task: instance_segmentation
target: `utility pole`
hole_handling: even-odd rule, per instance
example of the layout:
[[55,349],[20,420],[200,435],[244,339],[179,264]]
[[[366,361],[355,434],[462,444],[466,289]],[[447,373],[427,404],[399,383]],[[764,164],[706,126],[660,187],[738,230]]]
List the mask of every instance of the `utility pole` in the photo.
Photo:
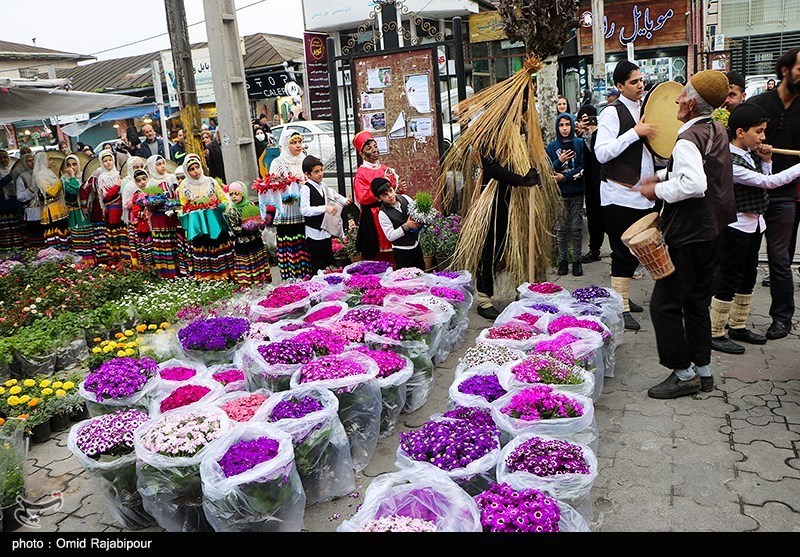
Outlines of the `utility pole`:
[[593,88],[595,93],[600,94],[606,90],[605,47],[604,18],[604,0],[591,0],[592,24],[593,60]]
[[185,137],[186,152],[200,155],[201,162],[205,160],[203,155],[204,148],[200,140],[200,114],[198,105],[190,45],[184,4],[184,0],[164,0],[172,56],[178,92],[180,112],[180,118]]
[[252,126],[250,121],[246,79],[234,3],[234,0],[203,0],[212,73],[216,77],[213,81],[214,91],[221,130],[220,141],[225,168],[225,175],[228,182],[239,180],[249,185],[255,178],[259,178]]

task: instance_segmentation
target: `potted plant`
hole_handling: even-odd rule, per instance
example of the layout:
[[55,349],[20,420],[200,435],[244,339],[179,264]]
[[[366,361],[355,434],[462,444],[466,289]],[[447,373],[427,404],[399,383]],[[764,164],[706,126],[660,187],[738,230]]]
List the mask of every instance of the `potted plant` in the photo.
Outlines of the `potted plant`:
[[424,270],[427,272],[431,271],[435,265],[435,239],[433,229],[424,226],[418,233],[418,240],[422,251],[426,269]]
[[29,436],[32,443],[39,444],[49,441],[52,434],[50,426],[50,415],[45,407],[41,407],[26,415],[24,414],[19,417],[25,416],[25,433]]
[[20,505],[19,500],[26,496],[25,451],[25,443],[23,435],[25,424],[24,420],[11,418],[7,419],[0,418],[0,478],[0,508],[2,508],[2,531],[11,531],[16,529],[21,525],[14,516],[14,512]]
[[444,269],[449,268],[453,257],[458,240],[460,231],[460,218],[457,213],[448,216],[440,218],[434,226],[434,233],[435,253],[438,269]]
[[342,242],[345,248],[347,256],[349,257],[351,262],[359,261],[363,259],[362,255],[356,246],[356,239],[358,235],[359,227],[354,220],[349,220],[348,226],[345,232]]

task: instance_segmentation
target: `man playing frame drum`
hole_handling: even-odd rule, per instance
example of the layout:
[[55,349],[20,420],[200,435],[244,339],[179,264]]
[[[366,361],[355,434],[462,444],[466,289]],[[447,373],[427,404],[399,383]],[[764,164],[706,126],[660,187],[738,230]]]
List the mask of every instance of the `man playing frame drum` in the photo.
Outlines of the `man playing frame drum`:
[[678,119],[684,122],[666,169],[659,171],[658,176],[644,178],[639,192],[648,200],[663,199],[662,228],[676,272],[655,282],[650,304],[651,316],[655,332],[660,363],[672,371],[664,381],[648,390],[648,397],[660,399],[669,399],[714,389],[710,365],[711,343],[710,302],[713,270],[718,250],[718,236],[725,226],[736,220],[732,165],[727,133],[722,124],[711,120],[711,113],[725,102],[729,89],[728,80],[724,73],[714,70],[704,70],[693,75],[676,100],[679,108]]

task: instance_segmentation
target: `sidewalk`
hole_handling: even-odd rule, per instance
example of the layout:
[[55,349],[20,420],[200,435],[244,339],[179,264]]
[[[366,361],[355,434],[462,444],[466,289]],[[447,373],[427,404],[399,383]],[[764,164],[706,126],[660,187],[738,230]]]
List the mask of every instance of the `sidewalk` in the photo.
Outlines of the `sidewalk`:
[[[758,346],[748,345],[745,355],[735,356],[713,352],[712,363],[716,384],[715,391],[673,400],[648,399],[646,389],[665,378],[667,371],[658,364],[653,330],[649,315],[649,298],[654,282],[647,276],[632,283],[631,298],[645,307],[644,313],[635,315],[643,327],[637,333],[627,331],[617,352],[615,377],[605,379],[603,393],[594,409],[600,435],[598,454],[599,474],[593,488],[593,532],[659,532],[682,531],[736,532],[800,531],[800,347],[796,317],[793,332],[786,338]],[[62,492],[63,506],[58,512],[42,515],[40,531],[79,532],[119,532],[103,500],[76,459],[66,449],[66,430],[44,445],[32,445],[29,455],[28,499],[44,502],[56,491]],[[370,464],[356,478],[356,490],[350,497],[305,508],[305,531],[333,533],[344,518],[354,515],[373,476],[393,470],[399,432],[420,427],[431,415],[444,411],[449,387],[459,358],[488,323],[472,309],[466,343],[435,370],[436,384],[426,404],[415,413],[401,415],[396,433],[380,440]],[[584,265],[584,277],[548,275],[550,279],[570,290],[593,283],[608,287],[610,262],[607,246],[601,261]],[[769,325],[769,289],[760,285],[763,269],[755,288],[751,322],[754,329],[763,333]],[[498,310],[512,300],[497,301]],[[19,532],[35,532],[30,527],[21,527]],[[144,531],[162,531],[157,526]]]

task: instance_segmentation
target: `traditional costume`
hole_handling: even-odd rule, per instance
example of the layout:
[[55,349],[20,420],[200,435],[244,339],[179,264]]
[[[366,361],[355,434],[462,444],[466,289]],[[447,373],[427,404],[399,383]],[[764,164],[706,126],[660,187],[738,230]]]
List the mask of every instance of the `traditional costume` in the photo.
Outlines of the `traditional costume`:
[[145,191],[147,195],[145,199],[145,204],[151,231],[152,253],[153,264],[159,277],[164,278],[172,278],[191,275],[190,263],[191,259],[183,230],[180,224],[177,212],[177,198],[177,177],[173,180],[171,174],[160,173],[155,165],[161,157],[156,154],[147,159],[147,170],[149,178]]
[[69,251],[71,246],[68,228],[68,211],[65,202],[63,186],[60,180],[50,167],[52,163],[44,150],[36,154],[33,174],[34,180],[44,199],[41,215],[41,221],[44,231],[45,246],[63,251]]
[[346,198],[335,192],[325,185],[317,183],[309,179],[305,183],[301,189],[300,209],[305,221],[305,235],[313,274],[328,267],[336,265],[333,254],[331,234],[323,228],[323,221],[330,202],[334,202],[343,206],[348,202]]
[[[425,270],[424,256],[419,241],[419,228],[411,229],[406,225],[410,215],[410,207],[414,207],[414,201],[406,195],[395,194],[395,203],[391,204],[384,201],[380,202],[379,217],[379,222],[382,231],[392,244],[396,269],[407,268],[417,268],[421,270]],[[392,187],[388,179],[384,178],[375,178],[371,184],[371,191],[374,197],[379,198]]]
[[234,251],[235,255],[234,280],[240,284],[257,284],[271,281],[271,269],[269,263],[269,256],[261,236],[261,231],[266,227],[267,223],[261,216],[258,206],[249,200],[247,187],[241,181],[233,181],[228,188],[229,196],[233,191],[242,193],[242,200],[238,203],[234,203],[231,199],[231,204],[225,214],[229,226],[234,238]]
[[26,169],[18,176],[16,182],[16,196],[23,209],[23,214],[27,247],[39,250],[45,246],[41,219],[44,196],[35,183],[33,174],[34,164],[34,156],[30,152],[22,156]]
[[[135,194],[138,192],[143,193],[135,182],[134,173],[138,170],[143,170],[145,165],[144,158],[137,156],[130,156],[125,164],[126,175],[121,181],[122,203],[122,221],[126,225],[130,252],[131,265],[135,267],[140,265],[139,243],[137,229],[137,219],[131,219],[131,212]],[[149,227],[145,218],[146,231],[149,238]]]
[[[356,240],[356,246],[363,257],[367,259],[388,261],[393,264],[392,244],[386,237],[379,222],[380,201],[373,194],[370,188],[372,181],[377,178],[384,178],[390,181],[393,188],[398,189],[398,177],[395,171],[389,167],[377,161],[373,163],[365,160],[357,170],[354,179],[353,187],[354,197],[359,205],[361,213],[358,234]],[[364,147],[369,141],[375,141],[371,133],[365,129],[353,137],[353,145],[360,156]]]
[[68,214],[67,218],[72,247],[72,251],[81,257],[83,263],[87,265],[95,265],[96,261],[93,243],[93,231],[92,224],[89,218],[89,202],[90,196],[93,192],[92,188],[82,186],[80,178],[82,170],[80,158],[72,153],[65,158],[64,169],[72,160],[78,164],[73,177],[65,171],[60,178],[63,187]]
[[150,177],[144,169],[135,169],[133,173],[134,187],[128,186],[123,199],[123,203],[127,202],[128,209],[129,233],[132,240],[131,253],[134,254],[134,245],[139,265],[147,267],[153,267],[152,233],[146,206],[147,195],[144,190]]
[[10,254],[23,249],[24,244],[20,228],[20,210],[16,195],[16,189],[11,171],[12,165],[8,151],[0,148],[0,254]]
[[105,227],[105,236],[106,252],[108,256],[108,262],[112,264],[131,261],[126,227],[122,220],[122,210],[121,177],[114,164],[110,170],[105,165],[103,159],[115,161],[113,152],[109,150],[102,150],[98,157],[101,161],[100,172],[97,176],[96,186],[100,202],[103,209],[103,219]]

